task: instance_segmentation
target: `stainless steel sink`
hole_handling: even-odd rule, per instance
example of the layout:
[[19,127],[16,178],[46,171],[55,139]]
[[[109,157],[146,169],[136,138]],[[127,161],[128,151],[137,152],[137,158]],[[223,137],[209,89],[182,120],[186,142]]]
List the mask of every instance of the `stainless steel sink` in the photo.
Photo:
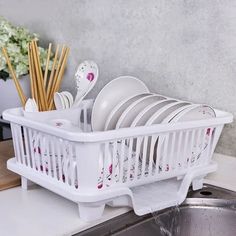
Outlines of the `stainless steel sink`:
[[99,236],[111,235],[124,236],[201,236],[236,236],[236,192],[231,191],[209,185],[205,185],[203,189],[198,191],[192,191],[190,190],[187,198],[184,203],[179,206],[174,207],[140,217],[131,212],[125,214],[108,221],[102,224],[80,233],[76,236]]

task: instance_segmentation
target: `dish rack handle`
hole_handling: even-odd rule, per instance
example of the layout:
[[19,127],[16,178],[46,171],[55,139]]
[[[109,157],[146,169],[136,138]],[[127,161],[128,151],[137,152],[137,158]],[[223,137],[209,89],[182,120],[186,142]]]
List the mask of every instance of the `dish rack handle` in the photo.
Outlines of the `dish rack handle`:
[[97,190],[98,178],[99,155],[100,151],[100,144],[98,143],[77,143],[76,146],[76,152],[77,172],[79,182],[78,185],[80,190],[83,191],[94,190],[92,191]]

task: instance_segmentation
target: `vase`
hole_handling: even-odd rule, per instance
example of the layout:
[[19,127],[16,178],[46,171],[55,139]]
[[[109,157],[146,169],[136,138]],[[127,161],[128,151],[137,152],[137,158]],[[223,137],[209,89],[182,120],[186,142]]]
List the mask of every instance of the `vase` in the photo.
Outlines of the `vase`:
[[[20,107],[22,106],[21,101],[15,86],[13,79],[8,79],[5,81],[1,79],[0,80],[0,116],[1,116],[3,111],[10,108]],[[28,75],[24,75],[26,76],[22,76],[19,78],[19,82],[27,98],[30,96],[30,80]]]

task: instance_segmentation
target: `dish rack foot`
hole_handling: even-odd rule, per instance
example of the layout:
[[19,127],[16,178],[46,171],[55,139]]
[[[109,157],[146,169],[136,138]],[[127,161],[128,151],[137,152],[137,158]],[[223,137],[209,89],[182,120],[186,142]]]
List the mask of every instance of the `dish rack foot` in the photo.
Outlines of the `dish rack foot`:
[[193,191],[198,190],[203,188],[204,177],[206,176],[202,176],[200,177],[199,177],[193,180],[192,183],[192,189],[195,190]]
[[97,220],[101,218],[104,211],[105,205],[104,203],[97,204],[85,203],[78,203],[79,213],[80,218],[87,222],[90,221]]
[[34,183],[28,179],[22,176],[21,177],[21,188],[25,190],[28,190],[30,186],[34,185]]
[[118,197],[111,201],[106,204],[112,207],[120,207],[127,206],[132,207],[132,202],[131,198],[127,197],[127,195],[123,195],[125,196]]

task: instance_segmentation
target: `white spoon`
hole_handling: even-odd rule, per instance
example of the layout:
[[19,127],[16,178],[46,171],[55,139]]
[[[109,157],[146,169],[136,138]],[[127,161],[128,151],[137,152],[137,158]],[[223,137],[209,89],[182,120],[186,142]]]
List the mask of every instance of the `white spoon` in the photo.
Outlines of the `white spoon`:
[[54,94],[54,102],[56,109],[57,110],[61,110],[66,108],[66,106],[63,98],[61,93],[57,92]]
[[68,109],[72,107],[73,103],[73,97],[71,93],[67,91],[62,91],[64,92],[56,92],[54,95],[54,103],[57,110],[66,109]]
[[73,107],[78,106],[82,100],[94,86],[97,81],[98,77],[98,67],[96,63],[95,62],[86,60],[87,61],[82,62],[78,67],[75,76],[77,88],[77,94],[74,102]]
[[66,95],[62,94],[61,95],[64,101],[65,107],[65,109],[69,109],[70,108],[70,104],[69,100]]
[[67,97],[67,99],[69,103],[69,107],[72,107],[74,100],[74,99],[71,93],[67,91],[64,91],[60,93],[63,95],[66,99]]
[[35,99],[33,99],[29,98],[26,102],[25,107],[26,108],[24,108],[26,112],[38,112],[39,110],[36,102]]

